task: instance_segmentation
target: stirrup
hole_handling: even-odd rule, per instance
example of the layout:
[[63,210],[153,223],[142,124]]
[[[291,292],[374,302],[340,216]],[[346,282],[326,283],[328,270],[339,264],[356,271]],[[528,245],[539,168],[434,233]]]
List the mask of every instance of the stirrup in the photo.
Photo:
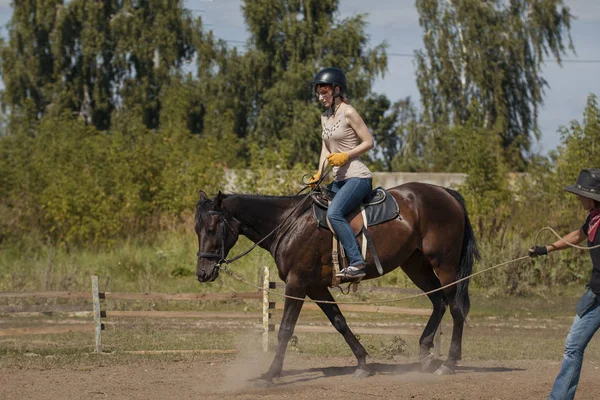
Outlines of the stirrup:
[[337,272],[336,277],[346,278],[351,279],[362,279],[366,274],[364,270],[364,266],[363,268],[359,268],[352,266],[350,266],[343,269],[338,273]]

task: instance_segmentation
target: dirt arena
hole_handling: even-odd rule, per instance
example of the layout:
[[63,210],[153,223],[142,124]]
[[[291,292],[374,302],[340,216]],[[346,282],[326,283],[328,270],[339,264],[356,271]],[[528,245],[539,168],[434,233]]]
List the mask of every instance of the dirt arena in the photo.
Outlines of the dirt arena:
[[[565,339],[573,316],[531,316],[513,299],[510,315],[474,316],[465,327],[463,356],[455,375],[440,377],[419,372],[417,341],[425,322],[421,316],[388,317],[349,313],[353,329],[360,335],[361,342],[371,355],[367,360],[374,375],[361,380],[352,378],[356,362],[340,335],[320,332],[299,333],[287,350],[282,377],[266,388],[257,380],[268,368],[273,358],[276,334],[270,336],[270,352],[262,352],[261,332],[254,329],[254,320],[211,321],[191,319],[173,320],[115,319],[103,333],[104,354],[93,353],[93,336],[89,332],[57,335],[7,336],[0,338],[0,400],[44,399],[69,400],[96,399],[183,399],[206,400],[229,399],[389,399],[546,399],[559,369]],[[594,337],[587,348],[577,399],[598,399],[600,390],[600,337]],[[65,324],[67,320],[47,318],[23,318],[7,317],[0,320],[0,328]],[[329,326],[320,314],[308,312],[302,316],[302,324],[312,328]],[[394,336],[359,332],[366,327],[398,330]],[[447,354],[449,343],[449,325],[445,322],[442,339],[442,354]],[[74,325],[88,320],[68,320]],[[554,307],[550,298],[547,307]],[[498,313],[498,307],[489,308]]]
[[[323,358],[289,353],[284,368],[284,375],[270,387],[259,387],[254,380],[268,366],[270,355],[201,356],[177,362],[156,360],[149,357],[133,364],[112,366],[107,362],[105,366],[89,368],[29,369],[16,369],[6,368],[0,370],[0,399],[62,399],[66,400],[95,399],[274,399],[378,399],[382,398],[413,399],[545,399],[559,367],[558,362],[539,361],[472,362],[463,361],[455,376],[440,377],[417,372],[418,364],[409,362],[369,362],[375,374],[367,379],[357,380],[351,378],[354,362],[352,358]],[[597,399],[600,392],[600,367],[587,361],[584,366],[577,399]]]

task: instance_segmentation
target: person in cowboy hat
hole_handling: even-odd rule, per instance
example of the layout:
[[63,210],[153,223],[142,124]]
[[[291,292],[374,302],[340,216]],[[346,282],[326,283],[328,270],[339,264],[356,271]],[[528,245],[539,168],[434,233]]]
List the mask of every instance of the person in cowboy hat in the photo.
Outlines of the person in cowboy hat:
[[[590,252],[593,267],[590,280],[586,286],[587,290],[577,304],[577,315],[566,339],[564,356],[561,369],[555,380],[549,399],[553,400],[560,399],[573,399],[578,385],[585,348],[596,332],[600,327],[600,248],[592,248]],[[548,246],[535,246],[528,250],[531,257],[545,255],[550,252],[569,248],[569,244],[578,244],[587,238],[588,247],[600,246],[600,235],[598,231],[600,223],[600,169],[582,169],[575,184],[564,189],[577,195],[583,208],[590,213],[582,227],[568,234],[561,239]]]
[[[345,217],[349,213],[359,205],[372,191],[372,176],[368,167],[360,160],[359,156],[374,147],[373,137],[363,120],[354,107],[348,104],[345,94],[347,87],[347,81],[344,72],[338,68],[329,67],[319,71],[311,83],[316,95],[326,109],[321,116],[322,134],[322,147],[319,164],[320,169],[326,159],[333,168],[334,181],[327,187],[336,194],[328,208],[327,216],[336,235],[344,248],[348,258],[349,266],[341,270],[336,276],[351,279],[359,279],[365,276],[364,268],[365,263],[351,228]],[[320,171],[309,179],[309,184],[313,185],[320,179]]]

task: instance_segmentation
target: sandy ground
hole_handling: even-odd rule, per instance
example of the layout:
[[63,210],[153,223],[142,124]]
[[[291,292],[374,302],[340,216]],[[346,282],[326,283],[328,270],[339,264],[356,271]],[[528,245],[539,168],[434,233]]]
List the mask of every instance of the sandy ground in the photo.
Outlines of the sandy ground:
[[[417,372],[417,364],[409,360],[380,362],[372,359],[370,365],[375,375],[361,380],[353,379],[354,362],[352,358],[322,358],[288,353],[282,377],[269,387],[258,387],[255,380],[266,369],[272,356],[259,354],[245,355],[239,354],[232,356],[200,356],[194,359],[176,362],[146,358],[138,362],[126,365],[111,365],[109,356],[104,366],[88,368],[24,369],[10,368],[0,369],[0,399],[182,399],[343,399],[500,399],[546,399],[559,366],[559,362],[539,361],[473,362],[463,360],[455,376],[440,377]],[[576,399],[597,399],[600,393],[600,367],[590,362],[585,362]]]

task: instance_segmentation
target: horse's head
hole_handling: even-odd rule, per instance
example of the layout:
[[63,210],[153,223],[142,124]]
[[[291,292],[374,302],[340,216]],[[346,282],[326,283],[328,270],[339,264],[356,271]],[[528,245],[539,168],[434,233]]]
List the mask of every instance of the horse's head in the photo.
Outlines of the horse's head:
[[208,198],[204,191],[200,191],[200,198],[196,207],[195,224],[195,229],[198,239],[199,247],[196,270],[196,274],[200,282],[213,281],[218,277],[220,263],[224,261],[229,251],[237,241],[238,237],[238,233],[237,224],[228,212],[223,206],[223,202],[224,196],[220,191],[213,201]]

